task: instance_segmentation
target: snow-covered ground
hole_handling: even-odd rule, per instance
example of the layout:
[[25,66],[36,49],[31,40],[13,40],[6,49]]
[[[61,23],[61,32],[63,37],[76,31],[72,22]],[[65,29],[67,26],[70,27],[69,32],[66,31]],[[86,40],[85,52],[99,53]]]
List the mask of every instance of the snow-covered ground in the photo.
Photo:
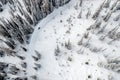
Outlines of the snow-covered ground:
[[[119,14],[120,12],[114,12],[112,16],[109,21],[105,22],[102,20],[102,16],[106,16],[107,10],[109,13],[109,8],[104,8],[101,12],[99,18],[98,16],[98,21],[100,20],[102,23],[99,29],[89,30],[91,31],[86,30],[93,24],[98,22],[92,19],[92,17],[96,10],[104,1],[105,0],[84,0],[82,4],[82,7],[79,6],[79,0],[72,0],[70,3],[56,10],[41,21],[39,23],[36,27],[34,32],[31,38],[31,41],[29,46],[29,50],[27,54],[27,59],[26,59],[29,64],[28,70],[27,70],[29,75],[33,74],[37,76],[39,80],[120,80],[120,76],[119,69],[111,69],[111,64],[108,63],[108,60],[115,60],[119,59],[120,53],[119,55],[120,49],[119,51],[120,46],[120,42],[118,41],[112,42],[114,43],[108,43],[112,40],[107,37],[103,40],[100,40],[102,36],[104,36],[119,23],[120,19],[118,22],[113,21],[114,15],[115,14]],[[39,52],[41,55],[41,59],[36,62],[33,60],[32,56],[35,55],[35,51]],[[31,67],[34,67],[34,63],[40,64],[41,68],[36,71]],[[97,33],[107,23],[107,27],[103,33]],[[86,16],[89,10],[92,11],[90,12],[87,18]],[[112,0],[110,6],[115,2],[113,1]],[[81,12],[81,18],[79,18],[80,14]],[[114,64],[119,66],[120,64]]]
[[[118,1],[117,4],[119,6],[120,2],[119,0],[71,0],[70,3],[56,9],[50,14],[45,18],[40,21],[35,27],[35,29],[32,35],[31,34],[30,44],[28,45],[21,45],[16,48],[17,53],[10,56],[8,53],[7,56],[3,57],[0,58],[0,62],[4,62],[10,64],[6,70],[8,72],[7,76],[12,77],[6,80],[15,80],[12,78],[21,77],[28,77],[28,80],[120,80],[120,28],[119,30],[120,24],[120,10],[115,10],[116,8],[115,6],[112,10],[112,6]],[[12,16],[9,15],[9,7],[10,6],[6,5],[4,7],[4,11],[0,13],[0,18],[4,17],[8,19]],[[93,19],[93,16],[97,10],[99,10],[100,6],[107,1],[111,1],[109,6],[108,7],[104,6],[102,6],[102,8],[96,19]],[[18,75],[11,75],[9,69],[12,65],[20,69],[20,71],[18,71]],[[18,48],[22,46],[23,47],[27,47],[27,52],[23,51],[24,49]],[[1,47],[6,44],[4,44],[0,43],[0,47]],[[81,7],[80,5],[80,1],[82,1]],[[22,0],[19,1],[22,2]],[[109,18],[108,20],[106,19]]]

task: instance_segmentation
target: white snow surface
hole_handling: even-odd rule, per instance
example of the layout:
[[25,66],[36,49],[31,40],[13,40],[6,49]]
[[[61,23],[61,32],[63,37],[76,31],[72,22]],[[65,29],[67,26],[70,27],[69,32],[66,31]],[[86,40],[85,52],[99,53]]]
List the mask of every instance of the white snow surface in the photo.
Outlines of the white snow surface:
[[[78,43],[87,31],[86,29],[96,21],[91,18],[96,9],[101,5],[104,0],[84,0],[82,7],[79,7],[79,0],[72,0],[70,3],[64,6],[57,9],[56,10],[41,21],[39,23],[36,27],[31,39],[28,53],[26,54],[27,58],[26,60],[27,60],[29,66],[27,72],[28,70],[28,75],[37,75],[38,79],[39,80],[120,80],[120,74],[115,72],[111,70],[106,69],[102,67],[99,67],[98,64],[100,62],[106,63],[107,61],[106,57],[105,57],[107,54],[107,58],[113,59],[118,57],[120,56],[119,51],[120,53],[119,47],[120,49],[120,43],[116,41],[114,44],[109,45],[108,42],[111,40],[107,39],[103,40],[105,41],[101,41],[100,42],[99,37],[103,34],[97,35],[91,32],[89,34],[90,42],[89,40],[91,48],[95,47],[105,49],[105,51],[103,51],[96,53],[90,51],[89,48],[83,47],[84,46],[79,46]],[[35,55],[35,51],[37,51],[41,54],[41,58],[40,60],[36,62],[32,59],[32,55]],[[108,28],[105,30],[108,31],[113,28],[118,24],[109,20],[108,24]],[[64,43],[70,41],[72,45],[72,49],[70,50],[66,49],[64,45]],[[36,71],[33,69],[34,65],[34,63],[36,63],[41,64],[41,68]],[[55,50],[58,44],[60,51],[59,56],[55,56]],[[88,10],[89,8],[91,11],[91,15],[86,20],[86,14]],[[83,11],[82,14],[82,18],[79,19],[78,16],[81,10]],[[82,49],[83,50],[82,54],[80,53],[79,55],[79,51]],[[69,61],[68,58],[72,58],[72,61]],[[84,42],[88,41],[88,39],[84,39]],[[104,12],[99,15],[104,15]],[[105,23],[104,21],[102,25],[106,24]],[[112,26],[109,24],[113,24]],[[40,29],[37,28],[41,27],[40,28]]]
[[[30,44],[26,47],[28,47],[28,51],[26,53],[21,50],[22,49],[18,50],[19,54],[26,57],[25,62],[27,62],[27,75],[29,78],[28,80],[35,80],[35,79],[29,77],[29,76],[37,75],[37,80],[120,80],[120,71],[117,74],[116,70],[113,70],[105,68],[104,64],[108,64],[107,61],[108,59],[113,60],[111,59],[116,59],[120,60],[120,44],[119,40],[114,42],[110,44],[108,43],[112,40],[111,39],[107,37],[103,40],[100,40],[101,37],[106,35],[109,31],[119,25],[120,20],[119,18],[119,21],[113,21],[113,19],[116,15],[120,14],[120,11],[113,13],[111,17],[108,21],[109,22],[103,22],[102,17],[106,15],[110,10],[109,8],[104,8],[101,12],[98,18],[98,20],[102,20],[102,24],[100,25],[105,26],[103,25],[107,24],[107,28],[105,28],[104,32],[99,34],[96,32],[100,30],[91,31],[87,31],[87,29],[96,22],[92,18],[93,15],[97,9],[104,1],[105,0],[83,0],[82,6],[80,8],[79,3],[80,0],[72,0],[67,4],[55,10],[45,18],[38,23],[31,37]],[[17,67],[22,68],[20,65],[22,61],[18,58],[14,56],[7,56],[3,58],[0,58],[0,61],[17,65]],[[35,51],[39,52],[41,55],[41,59],[35,62],[32,56],[37,56],[35,52]],[[0,17],[9,17],[7,9],[5,9],[4,12],[0,13]],[[65,46],[66,41],[67,42],[70,41],[72,49],[68,50]],[[35,63],[40,64],[41,68],[37,70],[34,69],[35,65]],[[55,55],[55,50],[58,46],[60,50],[60,51],[58,56]],[[92,52],[91,50],[96,48],[101,50],[98,52]],[[78,42],[83,38],[83,45],[78,45]],[[88,32],[89,32],[89,34],[88,38],[84,38],[82,37]],[[92,13],[86,18],[87,13],[89,9]],[[110,6],[116,1],[118,0],[111,0]],[[78,18],[78,16],[81,11],[82,9],[82,13],[81,18]],[[85,47],[85,44],[88,42],[89,47]],[[102,64],[99,67],[99,63],[104,63]],[[18,76],[24,75],[22,73]],[[8,6],[4,7],[8,8]],[[118,32],[120,31],[119,29]],[[12,76],[15,77],[17,76]],[[120,66],[119,69],[120,70]]]

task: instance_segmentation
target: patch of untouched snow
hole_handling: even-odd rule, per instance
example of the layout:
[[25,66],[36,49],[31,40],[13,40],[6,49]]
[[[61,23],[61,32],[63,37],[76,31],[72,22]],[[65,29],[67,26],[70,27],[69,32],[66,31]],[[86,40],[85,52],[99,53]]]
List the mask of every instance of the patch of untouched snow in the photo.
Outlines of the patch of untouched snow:
[[9,19],[10,15],[9,11],[10,13],[10,6],[7,4],[3,6],[3,10],[4,9],[1,13],[0,11],[0,18],[4,18],[7,19],[5,18]]
[[[31,40],[28,53],[26,54],[27,58],[26,60],[28,63],[28,68],[27,72],[29,76],[32,75],[36,75],[38,78],[38,80],[112,80],[112,76],[115,80],[119,80],[120,78],[120,74],[117,74],[117,73],[107,69],[99,67],[98,64],[100,62],[107,62],[105,56],[107,56],[107,58],[113,58],[120,55],[119,52],[119,48],[117,48],[113,45],[108,45],[109,38],[104,41],[100,41],[99,38],[102,35],[97,35],[93,33],[90,33],[90,42],[89,40],[91,49],[92,48],[96,47],[101,48],[106,50],[96,53],[90,51],[90,49],[82,46],[77,46],[78,42],[83,36],[87,31],[85,30],[92,25],[95,21],[91,18],[92,16],[95,11],[101,4],[105,0],[87,0],[83,1],[83,3],[82,8],[77,6],[79,2],[78,0],[72,0],[70,3],[56,10],[41,21],[39,23],[36,27],[34,32],[31,38]],[[42,56],[40,61],[36,62],[33,60],[32,56],[35,55],[35,50],[39,52]],[[72,50],[69,50],[64,47],[64,43],[69,41],[70,40],[72,46]],[[40,69],[36,71],[33,69],[34,65],[34,63],[42,64]],[[60,51],[59,56],[55,56],[55,50],[58,44]],[[91,11],[92,14],[86,19],[85,15],[90,7]],[[83,12],[82,14],[82,18],[79,19],[78,16],[80,12],[81,8]],[[83,54],[78,54],[81,49],[84,51]],[[115,49],[115,54],[112,53],[113,49]],[[85,41],[89,41],[86,39],[82,40]],[[68,58],[72,59],[70,62]],[[107,24],[109,24],[112,22],[110,21],[111,22]],[[74,8],[78,7],[77,8],[77,9]],[[40,28],[40,29],[37,28],[41,27]],[[109,29],[108,31],[111,29],[107,28]]]
[[[67,5],[65,5],[65,6],[58,9],[54,10],[54,12],[49,15],[44,19],[41,21],[40,22],[36,27],[33,34],[31,38],[30,44],[28,48],[29,48],[29,49],[28,53],[30,54],[26,54],[27,58],[26,61],[27,61],[29,66],[28,67],[28,71],[27,69],[28,73],[27,71],[28,75],[28,76],[35,75],[36,74],[37,76],[36,72],[33,68],[34,66],[34,62],[32,56],[33,55],[35,54],[35,49],[36,51],[35,46],[35,40],[36,42],[38,38],[37,34],[38,35],[40,31],[38,30],[39,26],[41,28],[45,27],[45,25],[53,19],[59,14],[61,10],[67,10],[65,9],[71,7],[68,5],[72,4],[74,2],[72,2]],[[30,62],[29,63],[29,61],[30,61]],[[39,62],[38,61],[38,63],[39,63]]]

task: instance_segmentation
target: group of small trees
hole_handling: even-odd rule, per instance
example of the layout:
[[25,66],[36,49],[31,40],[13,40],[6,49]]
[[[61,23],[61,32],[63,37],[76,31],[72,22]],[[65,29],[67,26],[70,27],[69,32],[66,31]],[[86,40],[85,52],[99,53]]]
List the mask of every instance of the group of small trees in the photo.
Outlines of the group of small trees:
[[100,13],[103,8],[110,8],[110,12],[108,12],[105,16],[103,20],[106,22],[107,22],[113,12],[113,11],[118,10],[120,10],[120,8],[118,4],[119,2],[119,0],[115,1],[110,7],[110,4],[111,0],[105,0],[101,5],[96,11],[93,15],[92,19],[93,18],[95,21],[97,19]]

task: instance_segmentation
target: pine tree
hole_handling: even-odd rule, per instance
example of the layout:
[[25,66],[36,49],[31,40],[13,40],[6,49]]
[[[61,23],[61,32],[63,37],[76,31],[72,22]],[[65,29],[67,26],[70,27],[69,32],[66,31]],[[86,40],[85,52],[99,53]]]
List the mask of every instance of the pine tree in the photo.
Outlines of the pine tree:
[[57,44],[57,48],[55,50],[55,56],[58,56],[60,53],[60,49],[58,45]]
[[65,44],[65,49],[66,47],[69,51],[70,50],[72,49],[72,45],[70,41],[70,40],[66,43]]
[[96,11],[93,15],[92,19],[93,18],[95,20],[96,20],[100,13],[102,9],[105,2],[105,0]]

